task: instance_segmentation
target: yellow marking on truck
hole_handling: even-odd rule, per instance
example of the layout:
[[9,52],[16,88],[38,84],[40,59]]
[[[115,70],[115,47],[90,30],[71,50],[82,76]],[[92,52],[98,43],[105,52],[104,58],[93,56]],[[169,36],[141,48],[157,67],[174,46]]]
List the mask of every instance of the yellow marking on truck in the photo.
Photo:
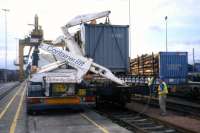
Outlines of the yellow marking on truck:
[[109,131],[105,128],[98,124],[87,116],[85,114],[81,113],[81,116],[88,120],[90,122],[97,127],[104,133],[109,133]]
[[67,97],[63,98],[48,98],[44,100],[45,103],[49,105],[58,105],[73,104],[80,104],[80,98],[76,97]]
[[86,94],[86,89],[79,89],[78,92],[78,96],[85,96]]
[[21,91],[21,87],[16,93],[10,100],[9,102],[4,109],[0,114],[0,120],[2,118],[10,106],[12,102],[13,102],[15,98],[19,93]]
[[10,133],[14,133],[15,131],[16,126],[17,124],[17,120],[19,116],[21,108],[22,108],[22,104],[24,99],[25,93],[26,88],[25,90],[26,87],[27,86],[25,86],[20,98],[19,107],[18,105],[17,111],[11,125],[10,129]]
[[58,92],[63,92],[63,94],[66,90],[65,84],[60,84],[62,83],[58,84],[53,84],[52,87],[52,91],[55,92],[60,93]]

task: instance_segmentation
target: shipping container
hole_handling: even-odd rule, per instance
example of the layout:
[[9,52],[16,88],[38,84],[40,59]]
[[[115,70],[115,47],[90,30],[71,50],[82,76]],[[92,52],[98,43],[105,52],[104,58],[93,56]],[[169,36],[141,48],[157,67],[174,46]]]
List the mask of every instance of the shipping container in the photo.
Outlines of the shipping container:
[[[187,68],[188,62],[188,57],[187,52],[159,52],[159,77],[163,77],[169,79],[169,81],[173,82],[178,79],[182,80],[187,78],[188,72],[188,66]],[[178,82],[180,82],[179,81],[175,81]]]
[[188,65],[188,72],[193,72],[193,65],[189,64]]
[[129,69],[129,26],[113,25],[98,24],[96,25],[90,24],[86,24],[84,25],[85,29],[85,50],[86,56],[91,58],[97,63],[110,69],[112,72],[127,73]]
[[195,72],[200,72],[200,63],[195,63],[194,66]]
[[188,57],[187,52],[160,52],[157,54],[147,55],[143,55],[139,57],[132,60],[131,63],[131,68],[132,74],[136,75],[153,76],[160,77],[164,79],[168,84],[179,84],[184,83],[187,81],[188,69]]

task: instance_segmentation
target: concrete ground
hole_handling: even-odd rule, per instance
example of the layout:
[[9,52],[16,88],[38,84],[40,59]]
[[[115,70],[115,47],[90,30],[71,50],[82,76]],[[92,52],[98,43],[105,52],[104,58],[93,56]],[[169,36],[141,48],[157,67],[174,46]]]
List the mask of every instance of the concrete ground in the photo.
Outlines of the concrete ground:
[[104,117],[103,117],[87,108],[83,110],[77,110],[72,109],[64,110],[42,111],[34,115],[27,115],[26,112],[25,96],[26,84],[22,83],[19,87],[16,88],[7,95],[0,100],[0,133],[130,133],[129,131],[121,127]]

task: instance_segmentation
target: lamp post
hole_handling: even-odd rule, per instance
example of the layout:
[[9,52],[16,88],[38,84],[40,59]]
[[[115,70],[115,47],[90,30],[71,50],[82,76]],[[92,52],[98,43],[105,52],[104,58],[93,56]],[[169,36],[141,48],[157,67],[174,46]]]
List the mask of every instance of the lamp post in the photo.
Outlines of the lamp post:
[[193,52],[192,51],[193,59],[193,73],[195,70],[195,61],[194,54],[195,54],[194,51],[195,52],[193,47]]
[[7,12],[11,11],[8,9],[2,9],[5,13],[5,76],[4,74],[5,78],[5,82],[7,82]]
[[17,59],[19,59],[18,55],[19,53],[18,52],[19,48],[18,50],[19,44],[19,42],[20,38],[15,37],[16,43],[16,64],[19,64],[19,60]]
[[167,21],[168,17],[166,16],[165,16],[166,28],[166,53],[168,51],[167,44]]

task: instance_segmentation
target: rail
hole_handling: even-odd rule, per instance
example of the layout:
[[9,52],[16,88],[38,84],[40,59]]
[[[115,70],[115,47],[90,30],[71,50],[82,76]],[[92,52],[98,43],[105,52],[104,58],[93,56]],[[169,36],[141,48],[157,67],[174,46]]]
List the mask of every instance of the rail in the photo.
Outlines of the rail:
[[192,133],[194,132],[186,129],[184,129],[182,128],[163,121],[160,121],[151,117],[147,116],[143,114],[126,109],[113,108],[109,106],[110,107],[106,107],[99,109],[95,109],[96,112],[104,116],[105,116],[121,126],[126,128],[129,130],[138,133],[136,132],[143,133],[165,133],[163,132],[172,133]]
[[14,90],[14,88],[18,86],[20,83],[17,83],[12,86],[10,87],[4,87],[6,88],[2,87],[0,90],[0,100],[1,100],[6,96],[13,90]]

